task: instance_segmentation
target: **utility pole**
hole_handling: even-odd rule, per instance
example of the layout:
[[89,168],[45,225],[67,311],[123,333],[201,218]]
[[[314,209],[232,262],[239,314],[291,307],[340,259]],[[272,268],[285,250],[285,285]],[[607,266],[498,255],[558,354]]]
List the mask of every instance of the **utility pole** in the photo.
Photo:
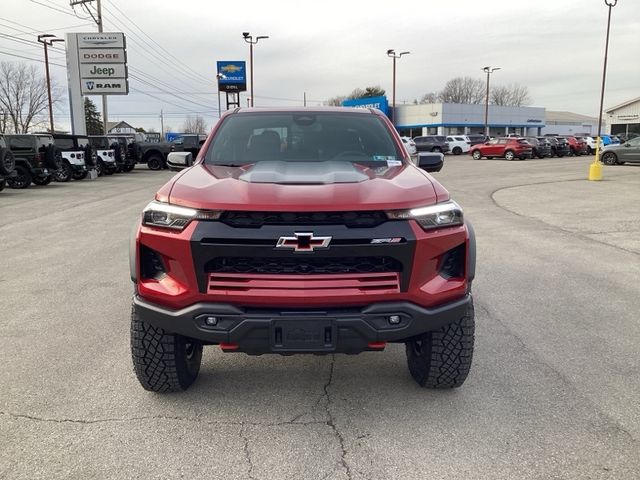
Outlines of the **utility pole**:
[[303,106],[307,107],[306,93],[307,92],[303,92]]
[[164,122],[163,111],[162,108],[160,113],[161,127],[161,137],[163,140],[165,135],[164,128]]
[[485,137],[489,137],[488,111],[489,107],[489,100],[490,86],[489,88],[490,80],[490,75],[495,71],[500,69],[500,67],[485,66],[481,69],[487,74],[486,85],[485,111]]
[[38,35],[37,40],[38,42],[43,44],[44,48],[45,65],[48,99],[48,105],[50,125],[50,133],[53,134],[54,132],[54,123],[52,105],[51,90],[51,86],[49,66],[48,51],[48,46],[53,45],[54,42],[61,42],[64,40],[55,38],[55,36],[51,34],[41,34],[43,35]]
[[396,96],[396,60],[402,57],[402,56],[410,53],[409,51],[401,52],[397,55],[394,49],[388,49],[387,52],[387,56],[393,58],[393,69],[392,92],[392,102],[391,121],[395,124],[395,118]]

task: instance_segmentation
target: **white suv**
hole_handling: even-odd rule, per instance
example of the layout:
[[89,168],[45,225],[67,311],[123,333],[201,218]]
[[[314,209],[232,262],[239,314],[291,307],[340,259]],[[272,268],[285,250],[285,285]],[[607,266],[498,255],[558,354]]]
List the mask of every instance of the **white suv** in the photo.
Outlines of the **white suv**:
[[459,136],[447,136],[446,139],[449,144],[450,150],[454,155],[459,155],[463,153],[468,153],[471,146],[469,141],[468,143],[468,138],[464,136]]
[[416,155],[417,151],[416,145],[413,139],[409,137],[403,137],[405,136],[401,137],[401,138],[404,145],[410,155]]
[[[586,142],[587,146],[587,150],[589,154],[594,154],[596,149],[596,138],[598,137],[586,136],[583,136],[575,138],[582,138],[582,140]],[[603,142],[601,138],[600,143],[600,149],[604,148],[603,147]]]

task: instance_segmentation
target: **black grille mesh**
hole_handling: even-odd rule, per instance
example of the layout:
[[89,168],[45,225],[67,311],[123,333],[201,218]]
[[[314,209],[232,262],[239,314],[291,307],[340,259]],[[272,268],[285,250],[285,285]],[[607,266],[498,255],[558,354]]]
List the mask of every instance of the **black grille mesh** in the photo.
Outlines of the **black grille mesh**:
[[289,226],[302,225],[342,225],[352,228],[368,228],[378,226],[387,220],[386,214],[381,211],[335,212],[251,212],[227,211],[222,214],[220,221],[233,227],[248,228],[258,228],[264,225],[285,225]]
[[402,266],[400,262],[390,257],[356,257],[334,258],[270,258],[248,257],[217,257],[206,264],[206,271],[212,273],[245,273],[268,274],[334,274],[402,272]]

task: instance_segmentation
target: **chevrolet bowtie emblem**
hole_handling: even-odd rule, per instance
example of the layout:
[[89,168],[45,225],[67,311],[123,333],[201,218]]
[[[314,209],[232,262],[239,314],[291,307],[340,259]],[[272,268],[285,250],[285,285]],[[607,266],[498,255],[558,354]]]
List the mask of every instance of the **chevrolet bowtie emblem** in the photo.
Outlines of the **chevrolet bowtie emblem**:
[[279,238],[275,248],[293,249],[296,252],[312,252],[316,249],[324,249],[328,248],[332,238],[331,236],[316,236],[312,233],[294,233],[294,236],[283,236]]

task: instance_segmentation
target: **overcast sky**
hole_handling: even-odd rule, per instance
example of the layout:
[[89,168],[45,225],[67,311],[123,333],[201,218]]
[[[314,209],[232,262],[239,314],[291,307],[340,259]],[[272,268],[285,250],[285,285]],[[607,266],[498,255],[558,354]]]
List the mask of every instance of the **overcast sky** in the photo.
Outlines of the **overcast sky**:
[[[256,105],[302,105],[304,91],[311,106],[359,87],[379,85],[391,92],[392,60],[386,56],[386,49],[408,50],[412,53],[397,62],[397,103],[408,102],[441,88],[448,79],[458,76],[484,78],[481,68],[486,65],[502,67],[492,77],[492,84],[518,83],[528,86],[535,106],[596,116],[598,109],[607,13],[603,0],[541,0],[537,1],[451,0],[444,2],[407,1],[401,3],[327,0],[319,2],[246,0],[241,2],[138,0],[103,0],[105,31],[123,31],[127,34],[129,68],[147,83],[130,79],[131,95],[109,98],[110,120],[124,120],[135,126],[160,129],[159,110],[166,112],[164,126],[179,130],[187,113],[201,114],[211,126],[218,115],[214,65],[217,60],[248,60],[249,47],[242,39],[242,31],[271,36],[254,47]],[[0,15],[0,60],[29,61],[8,54],[42,58],[41,46],[18,43],[14,38],[34,40],[37,33],[54,33],[62,37],[65,31],[95,31],[95,25],[74,16],[68,0],[5,0]],[[613,9],[605,108],[640,96],[640,0],[623,0]],[[68,104],[63,104],[56,111],[56,126],[69,128]],[[66,89],[66,68],[52,65],[53,78]],[[52,62],[65,64],[63,53],[52,53]],[[186,67],[177,63],[171,56],[177,57]]]

